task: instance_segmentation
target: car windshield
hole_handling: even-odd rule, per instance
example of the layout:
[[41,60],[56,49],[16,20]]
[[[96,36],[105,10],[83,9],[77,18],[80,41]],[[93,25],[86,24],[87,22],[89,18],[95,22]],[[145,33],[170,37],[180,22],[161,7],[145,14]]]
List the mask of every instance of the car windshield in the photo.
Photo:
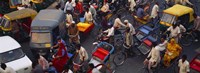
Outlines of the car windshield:
[[9,22],[10,24],[10,22],[4,18],[0,18],[0,26],[1,26],[5,28],[9,28],[10,26]]
[[164,13],[161,19],[161,21],[171,24],[173,24],[174,20],[175,22],[176,16],[165,13]]
[[32,35],[31,39],[32,43],[50,43],[51,41],[51,36],[49,32],[33,32]]
[[0,61],[1,63],[5,63],[16,60],[21,58],[25,55],[22,50],[18,48],[19,49],[16,49],[2,53],[0,53]]

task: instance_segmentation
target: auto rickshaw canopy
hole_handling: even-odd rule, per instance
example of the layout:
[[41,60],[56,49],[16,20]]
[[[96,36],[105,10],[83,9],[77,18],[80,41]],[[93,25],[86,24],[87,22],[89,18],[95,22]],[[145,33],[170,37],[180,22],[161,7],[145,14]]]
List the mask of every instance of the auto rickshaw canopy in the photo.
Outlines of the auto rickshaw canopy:
[[4,15],[4,17],[10,21],[24,18],[31,17],[33,19],[37,14],[38,13],[34,10],[29,8],[24,9],[15,11],[14,11],[10,13]]
[[43,29],[47,30],[51,30],[58,26],[59,26],[59,22],[62,22],[62,20],[65,20],[65,16],[63,11],[59,10],[51,9],[44,9],[46,10],[41,10],[38,14],[34,19],[31,24],[31,29],[37,30],[41,30],[41,29],[45,30]]
[[166,13],[171,14],[177,16],[181,16],[189,13],[192,14],[194,13],[193,9],[189,7],[177,4],[175,5],[174,6],[169,8],[165,10],[164,9],[164,13]]
[[[170,18],[171,17],[172,20],[175,21],[179,18],[177,17],[180,17],[184,15],[189,14],[189,22],[192,22],[194,19],[193,15],[194,11],[192,8],[185,6],[177,4],[163,11],[164,14],[167,14],[167,16],[171,16],[167,18]],[[170,26],[173,24],[171,23],[170,23],[162,21],[162,18],[160,23],[166,25],[166,26]],[[173,16],[175,17],[172,17]]]

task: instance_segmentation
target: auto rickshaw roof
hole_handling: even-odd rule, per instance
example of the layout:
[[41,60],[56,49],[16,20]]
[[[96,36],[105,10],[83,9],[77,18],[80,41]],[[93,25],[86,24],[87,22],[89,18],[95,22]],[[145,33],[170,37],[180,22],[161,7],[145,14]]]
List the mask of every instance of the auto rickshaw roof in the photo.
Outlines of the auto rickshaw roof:
[[37,12],[35,10],[28,8],[25,9],[14,11],[10,13],[5,14],[4,17],[11,21],[14,20],[20,19],[28,17],[35,16],[37,15]]
[[171,14],[177,16],[181,16],[189,13],[193,13],[193,9],[189,7],[177,4],[173,6],[165,10],[164,9],[164,13],[166,13]]
[[46,10],[41,10],[38,14],[34,19],[32,22],[31,27],[38,26],[47,26],[51,28],[52,29],[58,26],[59,25],[59,21],[60,22],[63,20],[65,20],[65,16],[63,11],[54,9],[44,9]]

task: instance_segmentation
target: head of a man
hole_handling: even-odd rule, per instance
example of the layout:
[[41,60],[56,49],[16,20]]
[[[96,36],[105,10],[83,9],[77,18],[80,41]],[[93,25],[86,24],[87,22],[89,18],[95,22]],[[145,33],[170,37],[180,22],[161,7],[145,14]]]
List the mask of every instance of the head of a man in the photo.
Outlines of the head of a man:
[[187,60],[187,55],[183,55],[182,58],[182,62],[185,62],[186,58]]
[[95,68],[94,64],[93,63],[89,63],[89,68],[91,69]]
[[121,16],[120,13],[119,15],[118,13],[117,18],[119,18],[120,20]]
[[77,44],[76,46],[77,50],[80,50],[81,46],[81,44]]
[[127,25],[128,25],[129,21],[128,23],[128,20],[124,20],[124,24]]

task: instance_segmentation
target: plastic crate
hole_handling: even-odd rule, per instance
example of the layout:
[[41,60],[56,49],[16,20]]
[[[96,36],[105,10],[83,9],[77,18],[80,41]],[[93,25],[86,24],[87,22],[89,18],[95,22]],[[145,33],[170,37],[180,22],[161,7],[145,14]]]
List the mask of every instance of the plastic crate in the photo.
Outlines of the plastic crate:
[[147,46],[146,44],[142,43],[139,47],[138,45],[138,50],[143,54],[145,55],[150,52],[151,48],[152,47]]

